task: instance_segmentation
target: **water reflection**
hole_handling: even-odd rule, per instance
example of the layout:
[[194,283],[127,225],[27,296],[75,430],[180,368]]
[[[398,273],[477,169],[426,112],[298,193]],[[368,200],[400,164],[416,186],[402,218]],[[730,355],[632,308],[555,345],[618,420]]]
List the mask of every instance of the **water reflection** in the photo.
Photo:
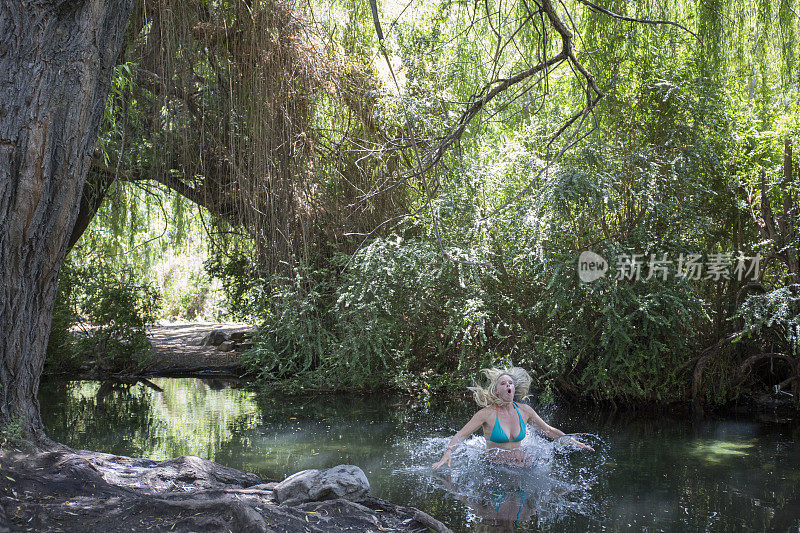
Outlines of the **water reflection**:
[[40,396],[44,421],[50,436],[69,445],[120,454],[140,456],[159,460],[185,454],[191,454],[216,460],[230,466],[255,472],[267,479],[280,479],[300,469],[321,468],[343,463],[360,464],[366,472],[384,469],[383,456],[402,417],[385,397],[365,402],[362,398],[324,397],[290,397],[253,392],[216,380],[158,378],[147,384],[117,384],[92,382],[43,383]]
[[159,378],[147,383],[44,382],[39,398],[48,435],[73,447],[158,459],[193,453],[274,481],[303,468],[324,468],[344,463],[359,465],[368,475],[374,495],[421,508],[459,531],[477,531],[696,530],[799,530],[800,519],[800,427],[761,424],[745,421],[702,421],[695,423],[678,418],[639,419],[601,412],[577,413],[566,410],[537,409],[543,417],[562,429],[579,428],[599,436],[596,454],[576,453],[531,433],[525,444],[536,457],[534,468],[523,473],[486,464],[481,455],[482,438],[475,437],[455,453],[453,469],[435,474],[430,468],[473,407],[466,401],[462,407],[450,402],[423,412],[383,396],[360,398],[293,396],[252,392],[219,380]]
[[43,384],[40,396],[44,421],[50,435],[69,445],[112,453],[145,457],[160,460],[186,454],[213,457],[241,428],[257,426],[260,422],[260,411],[254,400],[252,393],[222,386],[218,381],[159,379],[152,382],[126,383],[81,381],[77,382]]
[[513,490],[497,488],[489,490],[482,494],[471,494],[468,489],[452,484],[448,476],[443,474],[436,475],[446,490],[468,506],[471,514],[474,518],[475,531],[487,531],[497,532],[514,531],[516,527],[530,521],[537,513],[535,501],[528,492],[518,488]]

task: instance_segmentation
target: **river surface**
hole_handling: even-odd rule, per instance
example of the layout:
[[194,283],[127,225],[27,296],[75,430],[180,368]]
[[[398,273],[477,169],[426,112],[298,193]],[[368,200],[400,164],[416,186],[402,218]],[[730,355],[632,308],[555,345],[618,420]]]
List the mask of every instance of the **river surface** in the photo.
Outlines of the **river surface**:
[[92,381],[43,383],[39,396],[48,436],[72,447],[161,460],[189,453],[277,481],[298,470],[348,464],[360,465],[370,479],[372,495],[422,509],[457,531],[710,531],[751,530],[800,531],[800,426],[737,420],[693,421],[665,416],[642,418],[604,412],[572,412],[546,407],[538,410],[545,420],[595,446],[596,453],[577,451],[566,442],[552,442],[531,431],[523,442],[532,466],[522,469],[491,465],[482,459],[483,436],[475,436],[453,454],[453,466],[434,473],[429,466],[439,458],[450,437],[476,410],[470,403],[432,405],[426,409],[381,394],[365,397],[299,395],[290,397],[241,389],[221,380],[158,378],[151,380],[161,391],[143,384],[113,386]]

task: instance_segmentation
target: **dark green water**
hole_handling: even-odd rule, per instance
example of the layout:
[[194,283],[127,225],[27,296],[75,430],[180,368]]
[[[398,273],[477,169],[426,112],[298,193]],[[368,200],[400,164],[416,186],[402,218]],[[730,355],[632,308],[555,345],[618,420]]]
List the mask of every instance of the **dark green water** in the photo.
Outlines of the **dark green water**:
[[480,458],[481,438],[476,438],[455,454],[453,468],[434,476],[429,467],[440,455],[449,437],[474,413],[471,404],[434,406],[425,412],[381,395],[353,398],[323,396],[293,397],[253,393],[214,380],[154,378],[163,393],[142,385],[108,387],[96,382],[44,382],[39,398],[49,436],[73,447],[159,460],[191,453],[274,481],[306,468],[324,468],[344,463],[358,465],[367,473],[374,495],[425,510],[458,531],[641,531],[710,531],[751,530],[800,531],[800,427],[733,420],[694,422],[677,418],[634,419],[630,416],[543,409],[540,413],[550,424],[569,432],[582,433],[597,449],[597,453],[572,452],[570,448],[533,436],[525,444],[538,457],[537,466],[528,471],[488,467]]

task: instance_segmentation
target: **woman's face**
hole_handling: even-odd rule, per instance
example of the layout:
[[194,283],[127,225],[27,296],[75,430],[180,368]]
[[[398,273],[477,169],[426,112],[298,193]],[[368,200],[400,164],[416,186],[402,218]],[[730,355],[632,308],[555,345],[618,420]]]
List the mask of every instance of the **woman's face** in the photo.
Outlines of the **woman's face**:
[[508,374],[502,374],[499,378],[496,384],[495,393],[500,399],[506,402],[510,402],[513,400],[515,392],[515,385],[513,379]]

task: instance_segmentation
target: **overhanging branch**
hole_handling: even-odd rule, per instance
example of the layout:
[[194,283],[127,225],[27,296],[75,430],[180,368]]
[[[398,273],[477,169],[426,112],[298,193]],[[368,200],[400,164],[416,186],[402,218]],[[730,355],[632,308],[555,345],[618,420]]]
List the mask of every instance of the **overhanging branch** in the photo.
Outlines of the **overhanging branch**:
[[684,26],[673,21],[646,19],[642,19],[621,15],[610,11],[602,7],[587,0],[577,0],[581,3],[595,11],[620,20],[645,24],[660,25],[669,25],[674,26],[690,34],[699,41],[701,40],[696,34]]

